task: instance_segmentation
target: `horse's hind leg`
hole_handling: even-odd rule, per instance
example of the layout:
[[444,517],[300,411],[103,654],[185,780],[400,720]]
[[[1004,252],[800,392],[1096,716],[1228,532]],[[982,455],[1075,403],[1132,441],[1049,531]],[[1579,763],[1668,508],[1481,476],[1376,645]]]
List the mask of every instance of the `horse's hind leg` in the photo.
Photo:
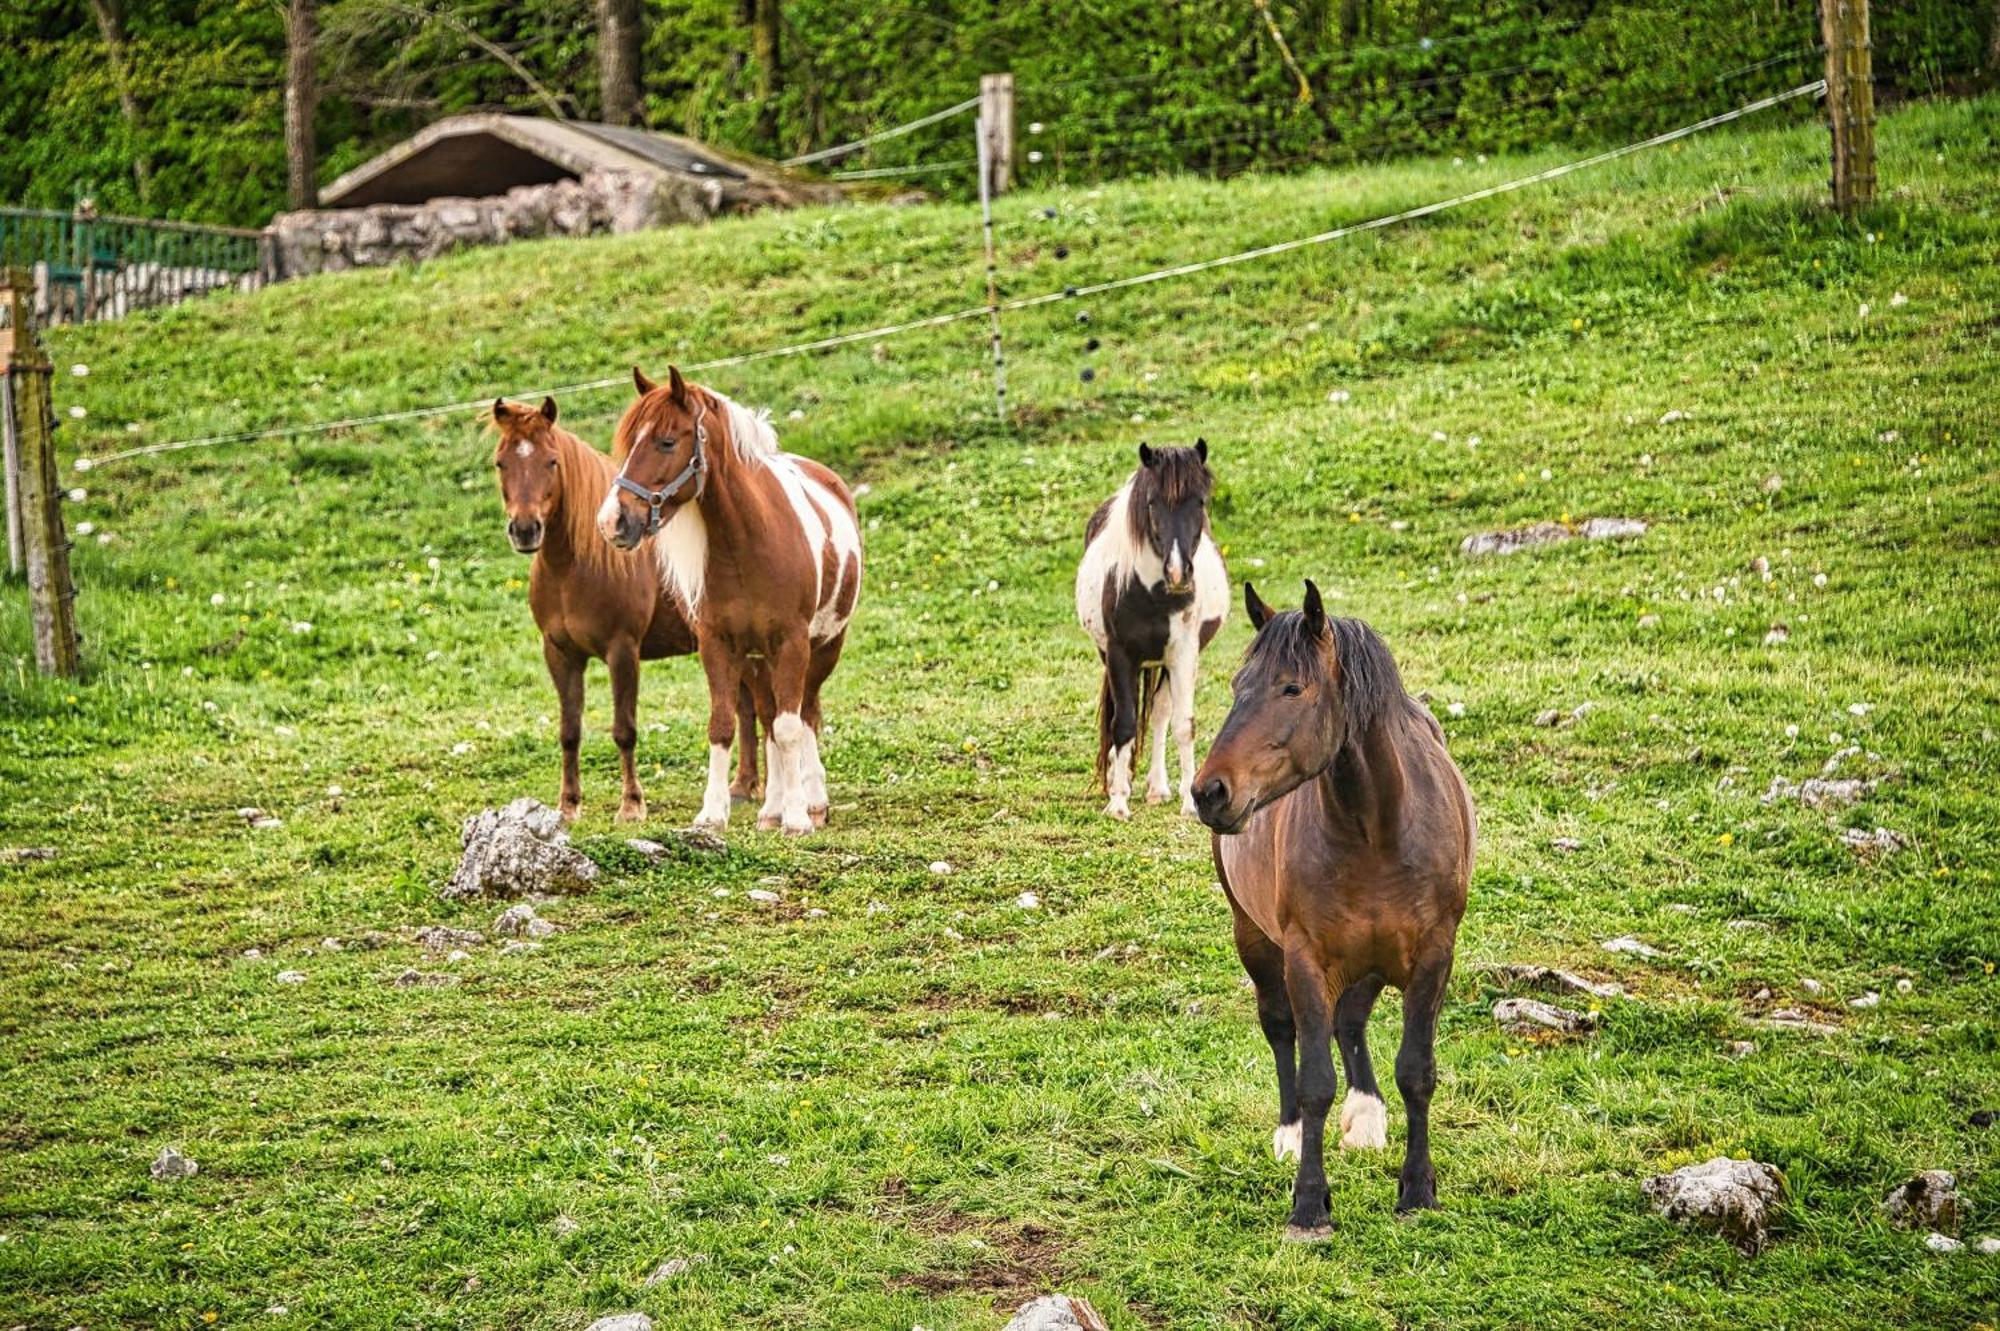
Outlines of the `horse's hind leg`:
[[1233,903],[1236,951],[1255,988],[1259,1022],[1273,1055],[1278,1083],[1278,1124],[1272,1135],[1272,1151],[1278,1160],[1300,1156],[1301,1130],[1298,1092],[1296,1031],[1290,997],[1286,990],[1283,952]]
[[640,672],[639,650],[636,642],[621,642],[609,649],[605,659],[610,676],[613,699],[613,737],[620,756],[623,790],[617,821],[626,822],[643,820],[646,815],[646,803],[637,777],[635,754],[637,731],[636,717]]
[[1373,1070],[1366,1042],[1366,1027],[1369,1015],[1385,983],[1381,976],[1374,975],[1350,985],[1340,996],[1335,1008],[1335,1034],[1349,1088],[1340,1112],[1341,1149],[1370,1149],[1386,1147],[1386,1111]]
[[558,810],[563,821],[575,821],[580,811],[579,749],[581,740],[584,693],[584,669],[587,658],[562,648],[545,636],[543,640],[545,662],[558,696],[560,715],[559,733],[562,755],[562,768]]
[[802,773],[805,782],[808,814],[815,828],[825,826],[829,816],[830,801],[819,739],[822,715],[820,698],[821,688],[838,662],[844,640],[844,633],[816,646],[812,650],[801,714],[806,729],[803,736]]
[[1451,970],[1452,954],[1448,951],[1420,963],[1404,991],[1403,1039],[1396,1062],[1396,1080],[1405,1106],[1408,1128],[1406,1153],[1400,1176],[1397,1212],[1437,1207],[1435,1176],[1429,1149],[1429,1108],[1436,1081],[1434,1046],[1436,1023]]
[[1300,1053],[1299,1084],[1301,1123],[1300,1160],[1293,1191],[1294,1204],[1286,1237],[1296,1240],[1318,1239],[1330,1232],[1329,1191],[1324,1169],[1324,1129],[1338,1085],[1332,1057],[1333,1016],[1326,973],[1311,949],[1300,942],[1286,949],[1284,959],[1285,983],[1293,1013]]

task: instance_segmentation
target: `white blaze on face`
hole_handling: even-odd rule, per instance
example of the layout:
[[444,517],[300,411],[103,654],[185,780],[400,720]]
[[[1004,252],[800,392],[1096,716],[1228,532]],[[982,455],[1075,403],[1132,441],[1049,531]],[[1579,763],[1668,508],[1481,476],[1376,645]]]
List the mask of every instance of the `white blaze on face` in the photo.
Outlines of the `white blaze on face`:
[[1187,566],[1180,542],[1177,538],[1172,544],[1165,563],[1165,575],[1167,583],[1177,586],[1185,582],[1187,577]]
[[618,492],[614,489],[607,494],[596,516],[596,527],[601,536],[609,542],[615,537],[619,504],[617,496]]
[[534,446],[530,441],[522,440],[517,443],[515,450],[517,457],[526,459],[534,452]]

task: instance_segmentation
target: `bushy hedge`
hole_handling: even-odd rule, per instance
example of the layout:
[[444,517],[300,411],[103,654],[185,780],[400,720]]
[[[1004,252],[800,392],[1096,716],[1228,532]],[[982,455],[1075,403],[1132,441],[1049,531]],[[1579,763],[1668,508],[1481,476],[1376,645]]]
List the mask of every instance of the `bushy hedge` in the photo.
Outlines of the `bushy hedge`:
[[[982,71],[1015,72],[1025,178],[1079,178],[1163,169],[1219,171],[1415,151],[1489,151],[1557,140],[1606,141],[1664,127],[1818,76],[1816,11],[1798,0],[1697,0],[1627,3],[1563,0],[1272,0],[1270,12],[1314,94],[1307,103],[1255,4],[1192,0],[946,0],[890,5],[837,0],[785,0],[780,89],[769,108],[758,103],[744,0],[649,1],[645,100],[652,125],[779,157],[914,118],[971,94]],[[136,134],[125,122],[97,26],[84,0],[20,0],[0,8],[0,202],[66,207],[87,195],[103,210],[257,224],[283,203],[283,15],[271,0],[129,0],[130,77],[144,120]],[[597,116],[591,0],[327,0],[323,7],[321,174],[327,178],[434,117],[466,109],[504,109]],[[1885,97],[1946,91],[1979,77],[1994,6],[1964,0],[1874,0],[1876,66]],[[971,156],[970,124],[959,119],[844,162],[847,167],[952,163]],[[970,170],[949,166],[910,178],[946,193],[968,188]],[[129,166],[138,151],[152,164],[150,196],[141,201]],[[471,38],[502,46],[543,91]]]

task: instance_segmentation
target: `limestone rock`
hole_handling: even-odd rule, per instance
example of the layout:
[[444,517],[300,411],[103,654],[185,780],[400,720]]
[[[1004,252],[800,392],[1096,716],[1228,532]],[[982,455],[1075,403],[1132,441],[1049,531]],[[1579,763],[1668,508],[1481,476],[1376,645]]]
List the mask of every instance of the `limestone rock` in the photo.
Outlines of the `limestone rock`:
[[195,1176],[199,1170],[197,1162],[171,1147],[163,1147],[149,1168],[152,1178],[163,1180],[179,1180]]
[[1925,1229],[1957,1234],[1960,1223],[1960,1199],[1954,1174],[1943,1170],[1927,1170],[1919,1173],[1890,1192],[1881,1203],[1882,1214],[1893,1224],[1906,1229]]
[[1107,1323],[1088,1301],[1076,1296],[1053,1294],[1037,1298],[1021,1306],[1006,1325],[1004,1331],[1108,1331]]
[[653,1323],[648,1315],[638,1312],[631,1312],[603,1317],[589,1324],[585,1331],[652,1331]]
[[1782,1177],[1773,1166],[1755,1161],[1718,1157],[1702,1164],[1689,1166],[1642,1182],[1642,1191],[1661,1215],[1677,1224],[1698,1226],[1716,1232],[1747,1254],[1759,1253],[1769,1242],[1770,1209],[1782,1194]]
[[1503,983],[1532,987],[1560,993],[1580,993],[1601,999],[1621,996],[1624,992],[1623,986],[1614,982],[1596,982],[1571,972],[1542,965],[1515,963],[1490,965],[1484,970]]
[[1580,1012],[1533,999],[1507,998],[1496,1002],[1493,1011],[1494,1019],[1501,1028],[1515,1034],[1528,1035],[1551,1033],[1568,1035],[1588,1032],[1600,1020],[1596,1014]]
[[462,830],[463,857],[441,894],[448,899],[487,896],[523,896],[537,894],[587,891],[599,876],[596,864],[572,848],[558,812],[526,796],[498,810],[488,809],[467,819]]

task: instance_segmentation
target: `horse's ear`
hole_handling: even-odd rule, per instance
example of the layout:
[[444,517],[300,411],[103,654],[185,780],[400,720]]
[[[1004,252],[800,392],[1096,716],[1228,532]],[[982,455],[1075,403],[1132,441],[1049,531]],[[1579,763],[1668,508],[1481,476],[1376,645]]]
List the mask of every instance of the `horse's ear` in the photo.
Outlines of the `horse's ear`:
[[1148,468],[1153,466],[1158,456],[1147,444],[1142,442],[1139,447],[1138,454],[1141,465]]
[[546,396],[540,408],[540,414],[551,424],[556,422],[558,415],[558,409],[556,401],[552,396]]
[[1245,604],[1246,612],[1254,629],[1260,630],[1272,617],[1275,612],[1259,598],[1252,584],[1246,581],[1245,586]]
[[688,399],[688,385],[677,366],[670,365],[670,383],[672,399],[676,404],[685,405]]
[[1208,456],[1208,446],[1204,438],[1198,438],[1195,446],[1195,450],[1200,461],[1206,463]]
[[638,394],[643,397],[651,393],[656,386],[636,364],[632,370],[635,387]]
[[1305,582],[1305,594],[1302,606],[1302,615],[1308,631],[1316,637],[1324,635],[1326,628],[1326,621],[1322,597],[1315,583],[1308,578]]
[[496,398],[493,405],[492,413],[495,420],[504,422],[510,414],[510,407],[504,398]]

